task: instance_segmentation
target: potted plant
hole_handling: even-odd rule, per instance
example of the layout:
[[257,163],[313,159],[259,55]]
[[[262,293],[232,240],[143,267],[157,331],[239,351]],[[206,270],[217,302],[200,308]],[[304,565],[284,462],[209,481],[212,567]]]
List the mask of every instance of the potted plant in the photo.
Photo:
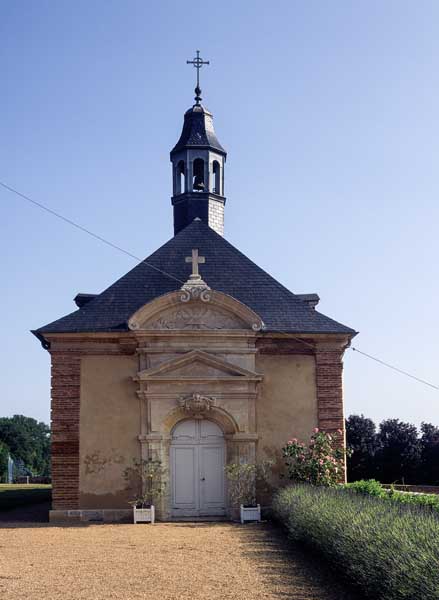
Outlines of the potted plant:
[[240,519],[241,523],[248,521],[261,521],[261,509],[260,505],[256,500],[256,490],[257,484],[267,484],[269,477],[269,472],[273,464],[270,460],[259,464],[249,463],[242,464],[238,463],[234,463],[230,464],[225,467],[226,476],[229,483],[229,495],[232,506],[240,506]]
[[134,523],[145,522],[149,522],[153,524],[155,521],[155,508],[154,501],[157,501],[162,495],[165,489],[165,485],[162,480],[163,474],[162,464],[160,460],[144,459],[133,459],[133,466],[125,469],[125,477],[129,483],[128,489],[134,489],[134,496],[130,502],[133,507],[133,515]]

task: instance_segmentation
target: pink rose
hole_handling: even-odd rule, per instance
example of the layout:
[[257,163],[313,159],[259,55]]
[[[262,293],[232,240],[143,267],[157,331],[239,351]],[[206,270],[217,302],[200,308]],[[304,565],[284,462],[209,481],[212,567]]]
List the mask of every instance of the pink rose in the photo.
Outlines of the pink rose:
[[318,429],[317,427],[313,429],[313,433],[318,433],[319,431],[319,427]]

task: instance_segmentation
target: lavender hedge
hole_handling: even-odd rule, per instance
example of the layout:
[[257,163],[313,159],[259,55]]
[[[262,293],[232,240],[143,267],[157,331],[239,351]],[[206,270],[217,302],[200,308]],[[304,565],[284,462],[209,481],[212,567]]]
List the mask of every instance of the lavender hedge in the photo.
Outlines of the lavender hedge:
[[367,597],[376,600],[439,600],[439,514],[416,505],[392,503],[377,497],[364,495],[345,489],[338,489],[298,484],[280,490],[274,500],[274,512],[278,519],[285,525],[293,539],[306,544],[326,557],[349,581],[360,589]]

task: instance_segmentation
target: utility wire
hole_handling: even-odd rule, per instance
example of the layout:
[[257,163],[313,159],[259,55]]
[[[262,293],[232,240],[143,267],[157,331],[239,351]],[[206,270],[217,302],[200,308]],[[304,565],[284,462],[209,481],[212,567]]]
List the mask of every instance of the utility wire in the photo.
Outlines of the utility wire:
[[[147,266],[176,281],[184,285],[185,282],[171,274],[142,259],[120,247],[99,235],[91,231],[48,207],[0,181],[0,185],[4,188],[61,220],[69,224],[92,237],[134,259],[140,264]],[[439,390],[439,386],[433,384],[396,367],[358,349],[353,347],[347,348],[379,363],[386,367],[437,390]],[[288,335],[285,331],[274,331],[286,335],[291,339],[294,339],[315,350],[315,345],[300,338]]]
[[120,247],[97,234],[89,230],[68,218],[37,201],[25,195],[13,188],[0,181],[0,185],[9,191],[14,193],[20,197],[37,206],[47,212],[87,234],[113,248],[136,260],[141,264],[143,264],[184,285],[185,282],[153,265]]
[[368,354],[352,346],[351,350],[358,353],[387,367],[397,372],[413,379],[437,390],[439,390],[439,386],[433,384],[398,368],[375,357]]
[[[439,391],[439,386],[438,386],[420,378],[381,360],[354,347],[348,347],[347,349],[358,353],[382,365],[408,377],[426,385],[435,389]],[[281,333],[288,336],[289,339],[293,339],[301,343],[314,350],[315,350],[315,345],[300,338],[286,334],[286,333],[276,329],[276,333]]]

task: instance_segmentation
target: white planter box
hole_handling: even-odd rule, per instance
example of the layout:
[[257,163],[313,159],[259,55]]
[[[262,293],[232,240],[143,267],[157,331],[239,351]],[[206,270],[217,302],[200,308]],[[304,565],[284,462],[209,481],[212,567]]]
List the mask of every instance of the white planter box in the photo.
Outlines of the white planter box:
[[152,504],[150,508],[133,508],[134,523],[145,522],[149,522],[153,524],[155,521],[155,508]]
[[259,504],[255,507],[245,507],[242,505],[240,505],[240,513],[241,523],[244,523],[246,521],[256,521],[261,522],[261,509]]

